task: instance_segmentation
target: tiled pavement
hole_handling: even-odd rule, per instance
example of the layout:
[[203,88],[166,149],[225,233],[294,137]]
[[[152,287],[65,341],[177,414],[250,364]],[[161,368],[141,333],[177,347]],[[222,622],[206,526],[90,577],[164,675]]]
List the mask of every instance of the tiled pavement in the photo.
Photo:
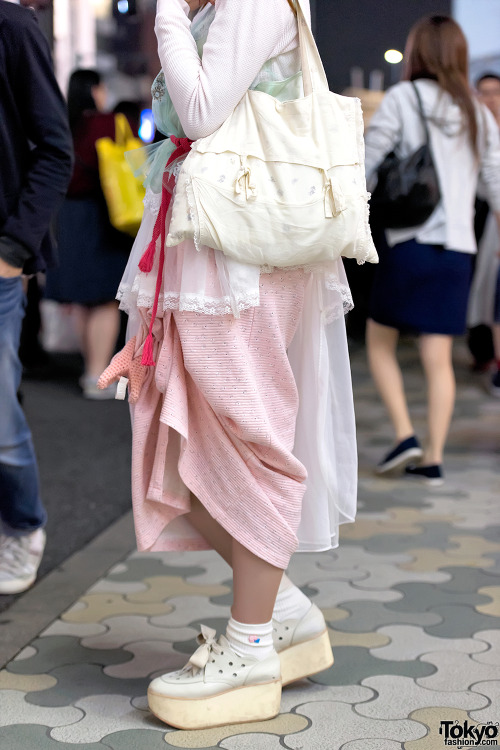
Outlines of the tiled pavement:
[[[149,678],[185,663],[201,621],[220,630],[227,619],[231,597],[228,568],[212,553],[138,554],[116,548],[117,563],[69,607],[36,637],[0,673],[0,750],[163,750],[181,748],[241,750],[437,750],[446,746],[439,725],[446,720],[452,737],[459,737],[464,722],[487,730],[484,737],[492,737],[500,718],[500,401],[486,395],[479,377],[468,374],[464,353],[458,350],[459,398],[446,460],[446,485],[431,490],[399,478],[382,480],[374,477],[370,469],[390,443],[390,432],[366,370],[362,350],[353,355],[360,450],[360,510],[357,523],[344,528],[341,548],[335,552],[295,556],[289,574],[326,613],[336,662],[328,672],[284,689],[281,715],[270,722],[195,732],[171,731],[148,713],[144,699]],[[418,428],[423,426],[423,383],[412,346],[405,346],[402,357],[408,366],[407,383]],[[82,566],[92,555],[92,546],[78,557]]]

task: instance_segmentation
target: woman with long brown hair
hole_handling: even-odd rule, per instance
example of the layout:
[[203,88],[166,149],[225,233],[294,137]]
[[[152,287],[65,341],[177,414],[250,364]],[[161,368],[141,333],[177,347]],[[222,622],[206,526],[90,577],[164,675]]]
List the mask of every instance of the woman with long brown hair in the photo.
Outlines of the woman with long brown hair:
[[[390,89],[372,120],[366,138],[366,167],[369,190],[376,185],[378,167],[390,152],[404,159],[425,143],[427,126],[441,197],[430,217],[420,226],[386,230],[379,239],[380,265],[376,271],[367,330],[368,355],[371,371],[394,428],[397,443],[376,468],[379,475],[403,468],[407,475],[435,485],[443,482],[442,459],[455,401],[455,380],[452,361],[453,336],[465,333],[467,303],[476,246],[473,228],[475,192],[480,174],[490,202],[500,224],[500,152],[498,130],[489,112],[474,100],[468,81],[468,51],[465,36],[456,22],[447,16],[435,15],[421,20],[410,30],[405,53],[404,80]],[[422,448],[415,434],[408,408],[401,371],[397,358],[397,345],[400,332],[419,336],[419,351],[427,382],[428,410],[428,432],[426,445]]]

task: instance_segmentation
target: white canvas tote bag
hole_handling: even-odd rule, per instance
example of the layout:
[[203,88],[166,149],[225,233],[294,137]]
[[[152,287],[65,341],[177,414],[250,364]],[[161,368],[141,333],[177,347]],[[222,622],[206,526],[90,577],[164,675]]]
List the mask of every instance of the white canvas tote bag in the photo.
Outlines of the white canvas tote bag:
[[368,222],[368,198],[364,167],[363,119],[360,100],[331,93],[315,41],[298,0],[298,18],[305,98],[282,102],[263,92],[249,90],[220,128],[211,135],[195,141],[179,172],[166,246],[174,246],[187,239],[193,239],[197,247],[203,245],[217,249],[239,262],[262,266],[283,267],[308,266],[342,257],[357,258],[358,263],[378,261]]

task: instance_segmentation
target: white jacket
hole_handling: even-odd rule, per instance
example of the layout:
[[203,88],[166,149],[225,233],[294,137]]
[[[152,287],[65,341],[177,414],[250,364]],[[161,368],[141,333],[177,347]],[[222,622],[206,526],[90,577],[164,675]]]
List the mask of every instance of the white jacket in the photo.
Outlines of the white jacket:
[[[419,227],[386,231],[389,246],[414,238],[423,244],[438,244],[452,250],[475,253],[477,249],[474,233],[474,204],[479,175],[492,211],[500,211],[500,141],[498,127],[486,107],[478,103],[476,108],[479,131],[479,159],[474,155],[462,112],[450,96],[433,80],[421,79],[416,82],[429,128],[433,157],[441,189],[441,200],[428,221]],[[378,110],[372,118],[366,136],[366,171],[369,190],[373,190],[376,184],[376,170],[387,154],[394,150],[402,158],[411,154],[425,142],[425,132],[412,83],[404,81],[388,90]]]

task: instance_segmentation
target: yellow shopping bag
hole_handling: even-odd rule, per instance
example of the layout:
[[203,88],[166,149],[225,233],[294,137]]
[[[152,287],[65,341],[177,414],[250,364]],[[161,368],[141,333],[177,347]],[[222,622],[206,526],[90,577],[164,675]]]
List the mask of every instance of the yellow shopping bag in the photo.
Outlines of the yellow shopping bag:
[[144,208],[143,203],[145,191],[140,178],[135,177],[125,159],[125,152],[137,149],[143,145],[139,138],[135,138],[128,121],[124,114],[118,113],[115,117],[115,141],[108,137],[101,138],[96,141],[96,148],[98,157],[100,180],[107,206],[111,224],[118,230],[135,236],[141,223]]

